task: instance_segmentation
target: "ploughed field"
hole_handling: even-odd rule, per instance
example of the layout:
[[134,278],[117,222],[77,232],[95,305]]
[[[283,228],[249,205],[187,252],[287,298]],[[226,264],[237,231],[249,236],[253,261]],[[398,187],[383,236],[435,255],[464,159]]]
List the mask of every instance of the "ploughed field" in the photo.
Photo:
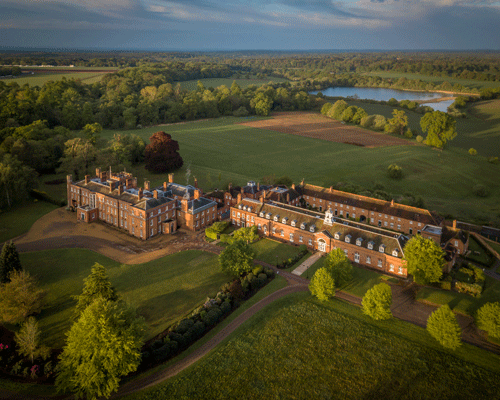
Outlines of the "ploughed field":
[[375,147],[405,145],[413,145],[414,142],[384,134],[363,129],[351,125],[347,125],[317,113],[307,113],[285,112],[283,113],[274,113],[271,119],[258,120],[242,123],[242,125],[254,128],[266,129],[282,133],[295,135],[341,143],[350,144],[365,147]]

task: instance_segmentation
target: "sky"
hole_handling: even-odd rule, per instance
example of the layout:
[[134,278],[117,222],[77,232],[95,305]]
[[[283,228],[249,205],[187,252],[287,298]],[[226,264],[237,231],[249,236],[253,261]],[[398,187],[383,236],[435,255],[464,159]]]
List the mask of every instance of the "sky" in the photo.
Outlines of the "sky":
[[0,0],[0,47],[6,49],[27,48],[127,50],[392,50],[480,50],[485,49],[500,50],[500,0],[261,0]]

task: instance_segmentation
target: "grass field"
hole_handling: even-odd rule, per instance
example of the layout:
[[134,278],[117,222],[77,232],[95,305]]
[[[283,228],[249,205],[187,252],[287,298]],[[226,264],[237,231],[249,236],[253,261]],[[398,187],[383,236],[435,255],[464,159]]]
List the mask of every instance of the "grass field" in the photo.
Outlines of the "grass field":
[[402,77],[406,77],[407,79],[416,80],[418,79],[425,82],[431,82],[436,84],[440,84],[444,82],[448,82],[452,85],[457,83],[465,87],[481,89],[480,88],[484,87],[500,87],[500,82],[479,81],[479,80],[462,79],[449,77],[440,77],[424,75],[414,73],[392,72],[385,72],[381,71],[379,72],[373,72],[363,73],[363,75],[374,76],[378,76],[382,78],[389,78],[398,79]]
[[[306,182],[327,187],[338,181],[355,183],[369,188],[380,182],[387,191],[396,195],[408,192],[424,197],[427,208],[456,216],[462,220],[487,222],[500,216],[500,206],[496,200],[500,195],[498,180],[500,165],[490,164],[482,155],[470,156],[465,149],[453,146],[442,151],[423,146],[399,146],[367,148],[309,138],[242,126],[237,122],[249,120],[230,117],[150,128],[131,131],[147,140],[151,134],[161,129],[169,133],[179,143],[185,166],[174,174],[176,182],[186,183],[186,169],[191,171],[189,183],[193,184],[193,176],[197,177],[200,186],[206,190],[225,187],[228,183],[243,184],[250,180],[260,181],[264,176],[274,175],[278,177],[287,175],[298,183],[304,178]],[[138,175],[140,185],[145,177],[157,186],[167,179],[167,174],[153,175],[140,167],[131,171]],[[398,181],[390,179],[386,172],[390,163],[395,163],[402,167],[405,175],[404,179]],[[491,193],[487,198],[479,198],[473,194],[472,189],[477,184],[484,184]],[[115,131],[105,130],[102,135],[110,139]],[[390,114],[391,107],[385,107]]]
[[292,258],[299,254],[299,248],[286,243],[281,243],[273,240],[267,239],[262,239],[250,245],[256,254],[255,259],[262,261],[272,265],[277,265],[290,258]]
[[[266,84],[270,82],[279,83],[289,81],[285,78],[273,77],[269,77],[261,78],[251,77],[247,79],[245,78],[237,78],[233,76],[228,78],[210,78],[200,79],[206,89],[210,87],[215,88],[224,85],[230,88],[232,84],[235,80],[241,88],[245,88],[251,85],[255,85],[260,86]],[[179,82],[182,89],[191,90],[196,90],[198,80],[190,80],[186,81]]]
[[36,220],[42,216],[58,208],[55,205],[41,201],[32,201],[24,205],[0,212],[0,243],[18,236],[28,231]]
[[100,81],[104,75],[105,75],[109,72],[57,72],[56,70],[53,72],[40,72],[33,75],[24,75],[20,77],[16,78],[3,79],[2,81],[6,83],[15,82],[21,86],[27,83],[31,86],[42,86],[49,81],[56,81],[64,79],[62,78],[71,79],[75,79],[80,80],[84,83],[91,84]]
[[[475,262],[481,263],[484,267],[489,268],[493,266],[497,259],[486,249],[481,246],[475,238],[471,235],[469,239],[469,244],[468,248],[470,252],[466,259]],[[474,252],[479,252],[479,255],[474,254]]]
[[150,338],[162,331],[174,322],[180,319],[193,308],[205,300],[207,296],[214,295],[221,285],[230,280],[230,276],[221,272],[215,255],[200,251],[187,251],[168,256],[141,265],[124,265],[91,251],[82,249],[64,249],[20,254],[21,261],[25,269],[38,278],[41,287],[47,291],[47,305],[40,315],[39,320],[45,344],[58,349],[62,346],[65,338],[64,334],[71,325],[75,302],[71,296],[80,294],[83,287],[83,279],[89,275],[91,266],[97,261],[105,266],[111,281],[117,290],[119,297],[137,308],[139,314],[145,317],[148,327],[146,338]]
[[454,311],[471,316],[475,316],[476,311],[483,305],[488,302],[497,302],[500,298],[500,281],[487,276],[486,276],[484,289],[482,293],[479,297],[475,297],[465,294],[428,287],[424,287],[419,290],[416,297],[418,300],[438,305],[448,304]]
[[229,340],[224,341],[217,349],[175,377],[158,386],[128,397],[141,400],[185,398],[196,399],[254,399],[263,397],[277,399],[335,398],[350,399],[487,399],[496,397],[500,386],[497,376],[500,371],[500,356],[465,344],[454,353],[443,350],[424,329],[399,320],[376,322],[363,315],[359,308],[338,301],[318,302],[305,292],[286,297],[274,303],[242,325]]

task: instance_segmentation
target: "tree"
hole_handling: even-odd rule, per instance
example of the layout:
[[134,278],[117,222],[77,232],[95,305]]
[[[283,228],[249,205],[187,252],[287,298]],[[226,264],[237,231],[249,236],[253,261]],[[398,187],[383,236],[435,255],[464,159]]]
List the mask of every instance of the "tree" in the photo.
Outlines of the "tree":
[[83,129],[83,133],[90,143],[94,145],[96,144],[100,136],[100,134],[102,130],[102,127],[98,122],[91,124],[86,124]]
[[446,143],[456,137],[457,134],[455,125],[455,121],[449,114],[439,111],[435,111],[424,114],[420,121],[420,125],[423,131],[427,133],[425,144],[439,148],[443,148]]
[[256,93],[255,97],[251,99],[250,104],[252,108],[254,108],[255,112],[257,115],[268,116],[273,104],[273,100],[267,96],[262,92],[257,92],[259,93]]
[[282,176],[274,181],[274,184],[277,185],[284,185],[290,188],[293,183],[293,181],[290,177],[286,176]]
[[403,172],[402,168],[395,164],[391,164],[388,168],[388,176],[393,179],[401,179],[403,176]]
[[180,168],[183,164],[182,158],[178,152],[179,148],[178,142],[172,139],[172,136],[162,131],[160,131],[153,134],[150,138],[150,144],[147,145],[145,151],[145,161],[146,163],[145,168],[149,171],[157,173],[163,173]]
[[417,283],[423,284],[433,282],[438,282],[442,274],[444,263],[444,252],[433,240],[424,238],[420,235],[415,235],[407,242],[404,248],[404,255],[403,260],[405,260],[408,273],[412,275]]
[[74,138],[65,142],[64,156],[61,159],[61,164],[57,171],[68,173],[66,172],[73,172],[74,177],[77,181],[82,176],[89,174],[91,166],[97,163],[100,156],[100,153],[94,145],[88,139],[80,138]]
[[329,252],[326,257],[323,266],[328,270],[335,282],[338,287],[341,287],[352,279],[352,265],[350,261],[345,254],[339,247]]
[[338,120],[340,119],[343,112],[348,108],[348,103],[343,100],[338,100],[328,110],[326,115],[331,118]]
[[362,300],[362,307],[364,313],[376,320],[382,320],[391,318],[392,314],[390,308],[392,301],[392,292],[390,286],[386,283],[383,282],[374,286],[368,290]]
[[0,255],[0,283],[6,283],[10,281],[9,275],[14,271],[21,271],[22,268],[18,252],[14,243],[12,241],[8,242],[5,242]]
[[248,244],[241,240],[237,240],[227,246],[219,256],[219,263],[223,272],[227,272],[236,275],[240,275],[245,272],[251,271],[253,267],[253,262],[255,255],[252,249]]
[[120,378],[136,370],[140,362],[140,348],[143,342],[142,337],[145,330],[145,324],[143,318],[138,318],[134,309],[121,302],[111,302],[100,297],[85,309],[78,320],[73,324],[67,336],[67,340],[59,359],[59,372],[56,379],[57,391],[70,391],[75,393],[77,398],[85,397],[89,399],[94,399],[98,397],[108,397],[118,389]]
[[259,235],[258,234],[257,226],[252,226],[250,227],[240,228],[233,233],[233,239],[236,240],[242,240],[246,243],[249,244],[253,242],[258,239]]
[[24,321],[29,315],[40,312],[44,304],[45,292],[37,286],[35,279],[27,272],[22,270],[17,272],[16,270],[10,273],[10,282],[0,285],[0,321],[15,324]]
[[19,332],[15,333],[15,339],[16,343],[19,348],[19,352],[20,354],[30,358],[32,365],[35,358],[40,357],[46,359],[50,353],[50,349],[44,345],[40,345],[40,331],[38,325],[38,323],[34,317],[29,317],[23,324]]
[[402,136],[404,133],[404,129],[408,124],[408,118],[404,111],[400,110],[394,109],[392,113],[393,114],[393,118],[387,120],[387,124],[385,126],[385,132],[390,133],[396,133]]
[[461,345],[461,330],[454,314],[448,305],[443,305],[432,313],[427,322],[427,330],[442,346],[453,350],[457,348]]
[[333,105],[332,103],[327,102],[322,106],[321,111],[320,111],[322,115],[327,115],[328,111],[330,110]]
[[90,275],[84,279],[84,285],[82,294],[78,296],[74,296],[75,300],[77,300],[76,311],[78,317],[92,302],[98,298],[102,298],[109,301],[117,301],[118,297],[115,289],[112,285],[107,275],[105,267],[98,263],[96,263],[92,266]]
[[477,315],[477,324],[479,328],[487,332],[489,336],[496,338],[500,338],[500,305],[499,301],[494,303],[486,303],[478,310]]
[[330,272],[327,268],[323,267],[318,269],[311,280],[309,285],[309,289],[312,295],[316,296],[320,300],[327,300],[330,298],[335,296],[335,281]]
[[477,150],[473,148],[470,148],[468,151],[470,155],[477,155]]
[[10,208],[14,203],[19,203],[25,201],[29,196],[29,191],[35,187],[36,181],[36,174],[34,170],[21,162],[14,156],[10,154],[6,154],[0,164],[0,207],[6,206]]

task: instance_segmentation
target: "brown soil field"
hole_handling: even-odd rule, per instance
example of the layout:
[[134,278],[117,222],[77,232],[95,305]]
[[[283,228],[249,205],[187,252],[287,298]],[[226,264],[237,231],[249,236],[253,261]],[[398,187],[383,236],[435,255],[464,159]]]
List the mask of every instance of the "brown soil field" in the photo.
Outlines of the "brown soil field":
[[329,118],[317,113],[305,112],[285,112],[281,113],[274,113],[270,119],[261,120],[241,123],[241,125],[295,135],[366,147],[374,147],[404,145],[414,145],[415,143],[407,140],[380,133],[369,131],[358,127],[345,124]]

